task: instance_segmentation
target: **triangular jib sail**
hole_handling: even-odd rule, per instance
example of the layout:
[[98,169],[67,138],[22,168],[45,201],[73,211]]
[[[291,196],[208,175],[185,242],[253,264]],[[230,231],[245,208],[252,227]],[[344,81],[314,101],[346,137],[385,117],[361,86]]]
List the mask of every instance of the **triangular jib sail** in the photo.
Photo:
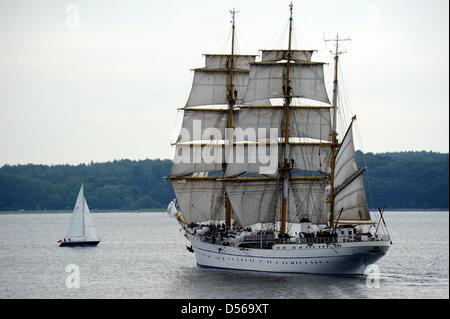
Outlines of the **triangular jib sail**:
[[92,219],[90,215],[90,211],[88,205],[84,196],[84,188],[82,184],[79,192],[70,223],[66,238],[77,241],[96,241],[98,240],[94,225]]

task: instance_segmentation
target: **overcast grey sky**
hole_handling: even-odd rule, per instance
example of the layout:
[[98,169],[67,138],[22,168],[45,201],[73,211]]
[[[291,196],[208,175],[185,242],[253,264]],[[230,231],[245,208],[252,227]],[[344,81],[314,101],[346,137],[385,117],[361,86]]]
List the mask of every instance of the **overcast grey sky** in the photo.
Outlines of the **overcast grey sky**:
[[[230,26],[229,8],[238,9],[238,37],[240,53],[255,53],[276,44],[288,21],[288,1],[272,0],[178,0],[150,1],[74,0],[0,1],[0,164],[41,163],[49,164],[95,162],[119,159],[169,158],[171,154],[170,140],[176,123],[177,109],[183,106],[190,90],[192,75],[189,69],[203,65],[202,53],[225,52]],[[319,56],[330,62],[323,39],[324,32],[329,36],[338,32],[353,39],[342,59],[342,68],[346,93],[349,98],[351,110],[358,115],[358,125],[364,151],[376,152],[410,150],[449,151],[448,31],[448,0],[319,0],[315,1],[295,0],[296,44],[303,49],[319,49]],[[73,17],[79,8],[79,26]]]

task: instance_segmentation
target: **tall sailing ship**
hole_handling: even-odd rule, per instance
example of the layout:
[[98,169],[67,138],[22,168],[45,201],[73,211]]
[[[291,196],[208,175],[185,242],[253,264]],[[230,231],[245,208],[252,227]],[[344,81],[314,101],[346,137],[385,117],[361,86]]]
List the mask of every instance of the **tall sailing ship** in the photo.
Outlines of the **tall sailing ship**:
[[260,62],[256,62],[257,55],[235,54],[235,11],[232,12],[231,54],[205,54],[205,67],[195,69],[192,89],[185,107],[181,132],[175,144],[175,158],[171,174],[168,178],[172,183],[176,199],[169,204],[168,213],[179,221],[190,244],[187,248],[194,253],[199,266],[230,269],[273,272],[335,274],[363,274],[366,268],[385,255],[391,244],[381,209],[379,221],[372,221],[366,198],[363,179],[364,169],[359,168],[356,161],[353,137],[353,118],[342,140],[338,140],[337,123],[339,85],[338,72],[340,50],[337,36],[334,63],[333,97],[331,102],[325,86],[324,63],[312,61],[313,50],[292,50],[293,6],[291,2],[290,9],[288,47],[283,50],[262,50]]

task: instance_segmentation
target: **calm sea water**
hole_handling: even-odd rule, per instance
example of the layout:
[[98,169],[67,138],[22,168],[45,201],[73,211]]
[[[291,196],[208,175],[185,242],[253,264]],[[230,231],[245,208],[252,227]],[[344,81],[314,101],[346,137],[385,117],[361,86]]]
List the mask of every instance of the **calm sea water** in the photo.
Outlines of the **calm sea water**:
[[[367,288],[365,280],[359,278],[307,275],[280,275],[246,272],[207,270],[196,267],[195,257],[185,249],[186,243],[175,220],[162,213],[110,213],[92,214],[101,242],[97,248],[59,248],[56,241],[64,236],[70,218],[70,214],[16,214],[0,215],[0,298],[449,298],[449,212],[386,212],[386,218],[394,244],[386,256],[378,262],[382,277],[378,288]],[[68,274],[65,270],[68,264],[77,264],[80,270],[80,289],[68,289],[64,283]]]

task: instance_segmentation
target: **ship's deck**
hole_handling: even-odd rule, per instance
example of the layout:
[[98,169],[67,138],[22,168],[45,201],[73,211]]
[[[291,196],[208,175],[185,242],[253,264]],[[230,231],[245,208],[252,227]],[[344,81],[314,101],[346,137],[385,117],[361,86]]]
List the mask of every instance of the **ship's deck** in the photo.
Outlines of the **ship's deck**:
[[276,245],[306,245],[311,246],[319,244],[327,245],[335,245],[340,243],[363,242],[368,242],[388,240],[385,236],[375,235],[368,233],[358,233],[354,230],[351,235],[347,234],[344,235],[339,232],[333,232],[329,230],[315,233],[301,233],[291,236],[286,234],[282,238],[278,238],[278,236],[275,232],[227,230],[223,228],[217,228],[208,226],[204,227],[186,227],[185,230],[192,235],[198,237],[200,241],[217,245],[244,248],[254,248],[271,249]]

